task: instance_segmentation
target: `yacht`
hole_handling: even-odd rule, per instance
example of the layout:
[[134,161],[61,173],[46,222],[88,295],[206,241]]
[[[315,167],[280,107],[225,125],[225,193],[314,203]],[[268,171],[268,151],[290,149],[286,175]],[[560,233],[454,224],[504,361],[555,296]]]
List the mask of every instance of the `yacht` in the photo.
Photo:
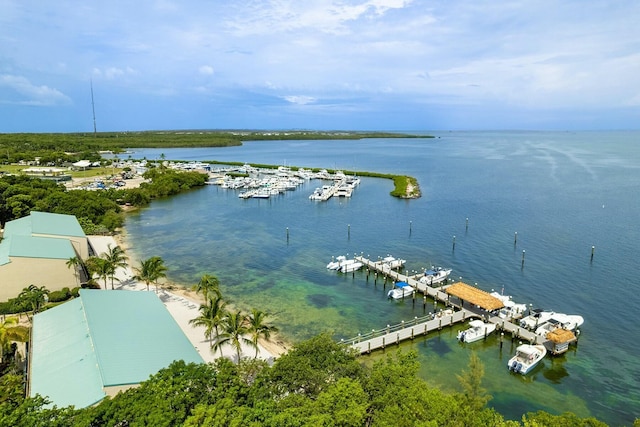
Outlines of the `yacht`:
[[545,322],[537,327],[534,333],[546,337],[548,333],[560,328],[565,330],[574,331],[583,324],[584,320],[582,316],[576,315],[568,315],[560,313],[555,313]]

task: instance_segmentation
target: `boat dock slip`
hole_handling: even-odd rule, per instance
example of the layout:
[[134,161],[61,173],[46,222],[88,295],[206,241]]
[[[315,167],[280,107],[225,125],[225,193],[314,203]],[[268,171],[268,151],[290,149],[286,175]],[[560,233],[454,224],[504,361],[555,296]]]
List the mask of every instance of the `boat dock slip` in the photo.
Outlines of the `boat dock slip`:
[[434,316],[430,315],[419,318],[414,318],[414,320],[387,327],[378,331],[373,331],[367,334],[358,336],[348,340],[343,340],[342,343],[350,345],[362,354],[367,353],[379,349],[383,349],[387,346],[397,344],[408,339],[413,339],[417,336],[421,335],[425,335],[429,332],[442,329],[444,327],[453,325],[454,323],[463,322],[470,317],[476,316],[468,310],[464,309],[450,313],[443,311]]
[[[362,263],[366,269],[368,275],[372,271],[395,281],[406,282],[417,291],[404,299],[414,299],[421,296],[425,302],[427,296],[433,299],[434,303],[439,301],[447,305],[450,309],[418,318],[364,334],[360,334],[356,337],[341,342],[353,347],[361,354],[384,348],[389,345],[396,344],[420,335],[425,335],[429,332],[474,318],[482,318],[486,321],[496,324],[496,330],[511,334],[512,339],[519,339],[534,344],[540,344],[544,342],[545,338],[495,315],[489,312],[495,309],[500,302],[485,292],[460,282],[439,288],[435,288],[419,281],[414,277],[386,268],[382,262],[375,262],[361,256],[355,256],[354,259]],[[472,299],[465,302],[465,291],[472,298],[483,301],[475,305],[476,300]]]

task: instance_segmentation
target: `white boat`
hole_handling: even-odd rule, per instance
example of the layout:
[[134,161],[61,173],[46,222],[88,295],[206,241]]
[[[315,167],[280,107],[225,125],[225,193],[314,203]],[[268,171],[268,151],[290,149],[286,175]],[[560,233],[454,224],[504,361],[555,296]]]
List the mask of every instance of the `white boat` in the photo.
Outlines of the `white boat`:
[[448,277],[452,271],[452,269],[445,269],[441,267],[432,267],[431,269],[425,270],[424,274],[418,281],[423,284],[431,286],[442,282],[447,280]]
[[406,260],[402,259],[398,259],[394,257],[389,255],[381,260],[383,264],[383,270],[387,265],[389,269],[397,269],[403,267],[406,262]]
[[344,264],[340,267],[340,272],[345,273],[352,272],[360,269],[363,265],[361,262],[353,260],[346,260]]
[[496,330],[496,325],[492,323],[486,323],[481,320],[476,319],[469,322],[469,328],[465,330],[459,331],[457,335],[457,339],[462,342],[469,343],[477,341],[484,338]]
[[516,349],[516,354],[508,361],[507,365],[510,371],[511,371],[525,375],[529,372],[545,357],[547,350],[544,345],[539,345],[521,344]]
[[346,261],[346,256],[338,256],[333,260],[327,264],[326,268],[332,270],[336,270],[340,268],[342,264],[342,262]]
[[534,309],[531,314],[525,317],[520,320],[519,326],[527,329],[534,330],[539,326],[548,321],[555,312],[551,311],[544,311],[540,309]]
[[409,283],[403,282],[397,282],[394,286],[394,288],[390,290],[387,294],[388,298],[397,299],[401,299],[412,295],[415,289],[408,284]]
[[546,337],[548,333],[552,332],[559,328],[574,331],[583,324],[584,320],[582,316],[576,315],[568,315],[561,313],[555,313],[545,322],[536,328],[535,333],[542,336]]
[[527,304],[516,303],[513,301],[511,296],[505,295],[499,293],[494,291],[490,293],[490,295],[502,301],[505,306],[497,312],[498,317],[508,320],[513,320],[520,319],[527,310]]

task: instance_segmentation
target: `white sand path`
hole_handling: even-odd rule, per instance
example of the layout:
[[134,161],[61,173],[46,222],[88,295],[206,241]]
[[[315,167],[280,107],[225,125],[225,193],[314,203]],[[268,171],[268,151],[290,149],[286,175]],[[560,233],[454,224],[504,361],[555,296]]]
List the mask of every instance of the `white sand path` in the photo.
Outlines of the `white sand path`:
[[[208,340],[205,340],[205,328],[201,326],[195,326],[188,324],[190,320],[198,317],[200,304],[174,292],[160,289],[156,293],[181,329],[199,353],[205,362],[211,362],[220,357],[220,349],[213,351]],[[119,280],[114,281],[114,291],[124,290],[129,291],[148,291],[145,282],[138,282],[133,279],[135,273],[131,265],[133,260],[129,259],[126,268],[118,268],[115,277]],[[97,256],[107,252],[110,248],[119,245],[112,236],[87,236]],[[258,344],[258,358],[269,361],[273,361],[275,355],[265,349],[263,345]],[[237,357],[235,349],[228,345],[222,347],[223,356],[235,361]],[[243,344],[241,354],[242,358],[255,356],[255,348]],[[149,292],[156,292],[155,285],[151,284],[149,288]],[[111,291],[111,284],[108,278],[106,291]]]

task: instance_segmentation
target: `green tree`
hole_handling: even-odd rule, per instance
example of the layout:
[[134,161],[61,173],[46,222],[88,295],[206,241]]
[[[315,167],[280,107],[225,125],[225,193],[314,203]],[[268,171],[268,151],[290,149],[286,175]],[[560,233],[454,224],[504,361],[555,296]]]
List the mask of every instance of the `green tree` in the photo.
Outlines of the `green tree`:
[[484,375],[484,366],[475,352],[471,352],[467,371],[463,371],[461,375],[457,375],[457,378],[462,388],[463,402],[474,412],[483,409],[491,398],[486,389],[482,387],[482,379]]
[[[205,339],[210,340],[210,348],[213,349],[214,343],[213,341],[214,331],[217,338],[219,332],[219,328],[223,320],[227,316],[226,303],[221,296],[216,296],[215,298],[210,298],[206,304],[201,304],[199,309],[200,315],[188,322],[194,326],[201,326],[205,328]],[[222,350],[220,347],[220,353],[222,358]]]
[[114,285],[115,274],[118,268],[123,268],[127,266],[127,258],[125,253],[119,245],[112,247],[109,245],[107,246],[108,252],[101,254],[101,257],[106,260],[109,267],[109,276],[111,280],[111,287],[113,291]]
[[140,262],[140,268],[134,268],[136,274],[134,277],[135,280],[142,281],[146,284],[148,292],[149,286],[152,283],[156,284],[156,292],[157,290],[157,281],[161,278],[166,277],[166,271],[167,269],[162,258],[157,256],[155,256]]
[[268,381],[274,398],[280,398],[292,394],[300,394],[315,398],[331,384],[344,377],[358,380],[363,374],[363,368],[357,360],[355,352],[349,348],[334,342],[329,334],[323,333],[311,339],[297,344],[285,354],[279,357],[270,372]]
[[87,267],[92,278],[94,274],[100,279],[104,281],[104,285],[103,289],[107,290],[107,279],[112,276],[115,272],[115,268],[107,259],[99,257],[89,257],[86,262]]
[[201,277],[201,278],[197,285],[193,285],[193,290],[198,294],[202,294],[205,300],[208,301],[216,297],[221,297],[220,284],[218,278],[212,275],[206,274]]
[[257,358],[259,350],[258,341],[261,337],[270,342],[271,334],[278,331],[277,327],[267,324],[266,321],[267,313],[254,308],[247,317],[248,328],[255,350],[255,354],[254,358]]
[[226,313],[221,323],[221,331],[217,335],[214,347],[219,348],[225,345],[229,345],[236,350],[237,359],[237,363],[240,363],[241,358],[242,344],[253,346],[253,342],[245,336],[249,333],[246,316],[240,311]]
[[2,360],[2,355],[10,349],[12,341],[16,340],[15,327],[18,323],[18,319],[15,317],[7,317],[0,325],[0,360]]
[[575,413],[568,412],[558,415],[553,415],[543,411],[539,411],[535,413],[527,413],[523,418],[523,427],[544,427],[548,426],[559,427],[606,427],[608,425],[592,417],[584,418],[579,418]]
[[34,316],[38,312],[40,308],[44,305],[47,299],[49,292],[45,286],[38,287],[32,284],[22,290],[18,297],[21,300],[27,303],[30,307]]

